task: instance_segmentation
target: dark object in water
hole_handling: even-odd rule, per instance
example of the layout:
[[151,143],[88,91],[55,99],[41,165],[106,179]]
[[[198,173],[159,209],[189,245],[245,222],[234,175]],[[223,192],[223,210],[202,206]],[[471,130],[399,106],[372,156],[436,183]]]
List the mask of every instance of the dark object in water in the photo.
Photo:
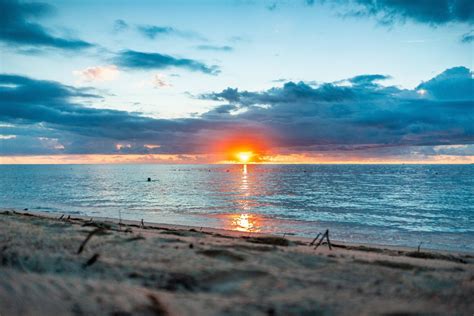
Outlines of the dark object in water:
[[148,182],[151,182],[151,178],[149,176],[147,179]]

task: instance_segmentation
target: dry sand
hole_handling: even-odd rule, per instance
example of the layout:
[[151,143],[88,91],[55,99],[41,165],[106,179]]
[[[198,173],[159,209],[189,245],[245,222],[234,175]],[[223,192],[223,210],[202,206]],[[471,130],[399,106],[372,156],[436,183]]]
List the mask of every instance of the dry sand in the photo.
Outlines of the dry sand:
[[213,230],[155,224],[126,222],[122,224],[104,219],[90,222],[83,218],[55,218],[12,211],[0,212],[0,315],[258,315],[474,315],[474,256],[467,254],[426,252],[422,250],[336,244],[331,251],[325,244],[315,250],[306,239],[274,237]]

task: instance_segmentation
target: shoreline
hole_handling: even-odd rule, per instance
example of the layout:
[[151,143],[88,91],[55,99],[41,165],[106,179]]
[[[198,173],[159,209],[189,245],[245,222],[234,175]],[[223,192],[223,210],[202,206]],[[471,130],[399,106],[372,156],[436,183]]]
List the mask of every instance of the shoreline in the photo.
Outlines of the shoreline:
[[[314,239],[308,237],[296,236],[289,234],[277,234],[257,232],[244,232],[233,230],[200,226],[173,224],[150,222],[143,222],[145,227],[141,227],[141,222],[136,220],[121,219],[109,217],[93,217],[80,215],[68,215],[64,214],[57,216],[47,212],[25,211],[10,209],[10,211],[19,215],[23,215],[58,220],[63,216],[64,220],[69,216],[71,221],[78,221],[83,224],[89,223],[92,225],[95,223],[100,224],[100,223],[116,225],[125,229],[130,228],[138,228],[150,230],[187,231],[194,231],[213,236],[236,239],[257,237],[266,238],[280,238],[285,239],[292,243],[309,246]],[[330,239],[330,243],[333,248],[346,249],[355,251],[376,252],[382,252],[384,251],[393,255],[403,256],[407,254],[411,257],[416,258],[423,258],[432,254],[439,257],[436,259],[445,260],[443,257],[448,258],[451,256],[474,258],[474,253],[469,252],[410,247],[406,246],[395,246],[371,243],[354,243]],[[321,246],[328,247],[327,241],[323,241]],[[0,214],[6,210],[0,209]],[[319,232],[322,235],[325,232]],[[320,239],[319,237],[316,244]]]
[[[162,228],[169,229],[179,229],[183,230],[194,229],[209,233],[215,233],[234,237],[269,236],[275,236],[279,237],[283,236],[287,239],[299,242],[303,242],[310,243],[315,237],[307,237],[294,235],[291,233],[282,233],[246,232],[228,229],[202,226],[163,223],[146,221],[148,227],[158,229]],[[342,246],[354,247],[379,248],[394,251],[415,252],[413,251],[430,252],[434,252],[444,254],[474,255],[474,252],[466,251],[442,249],[424,247],[422,242],[420,248],[416,247],[406,246],[390,245],[378,243],[352,242],[333,239],[330,235],[330,240]],[[52,219],[58,219],[61,215],[68,216],[75,219],[87,221],[91,219],[98,222],[102,221],[117,224],[121,221],[125,225],[130,225],[132,226],[141,224],[139,220],[121,219],[113,217],[89,216],[76,214],[58,213],[54,213],[34,210],[23,210],[12,208],[0,208],[0,213],[6,211],[15,212],[19,214],[29,214],[33,216],[45,217]],[[320,232],[316,231],[315,236],[319,233],[324,233],[324,231]]]
[[471,315],[474,310],[474,256],[452,252],[448,253],[345,244],[332,240],[332,251],[325,243],[315,250],[308,239],[290,236],[282,237],[256,233],[251,235],[214,229],[200,229],[187,226],[152,224],[133,221],[103,220],[64,216],[60,218],[10,210],[0,212],[0,315],[41,315],[45,314],[78,315],[238,315],[244,313],[251,315],[341,315],[448,314]]

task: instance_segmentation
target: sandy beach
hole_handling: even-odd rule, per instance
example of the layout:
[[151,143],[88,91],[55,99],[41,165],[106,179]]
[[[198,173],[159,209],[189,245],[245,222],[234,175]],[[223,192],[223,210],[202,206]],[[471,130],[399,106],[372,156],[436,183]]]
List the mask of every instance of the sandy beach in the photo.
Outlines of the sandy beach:
[[92,219],[66,216],[56,217],[4,209],[0,214],[0,315],[287,315],[473,315],[474,309],[474,256],[466,253],[453,253],[363,245],[350,245],[331,240],[332,251],[325,242],[315,250],[308,239],[265,235],[197,228],[124,221],[120,224],[114,219]]

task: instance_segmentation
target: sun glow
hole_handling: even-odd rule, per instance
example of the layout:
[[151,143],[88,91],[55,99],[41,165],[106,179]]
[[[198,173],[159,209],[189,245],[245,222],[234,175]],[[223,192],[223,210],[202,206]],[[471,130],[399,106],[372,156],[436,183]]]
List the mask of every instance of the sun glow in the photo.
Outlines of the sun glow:
[[253,155],[253,153],[251,152],[238,152],[236,155],[237,158],[241,163],[245,163],[249,162]]

